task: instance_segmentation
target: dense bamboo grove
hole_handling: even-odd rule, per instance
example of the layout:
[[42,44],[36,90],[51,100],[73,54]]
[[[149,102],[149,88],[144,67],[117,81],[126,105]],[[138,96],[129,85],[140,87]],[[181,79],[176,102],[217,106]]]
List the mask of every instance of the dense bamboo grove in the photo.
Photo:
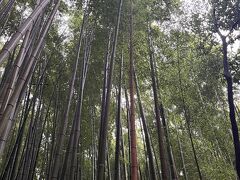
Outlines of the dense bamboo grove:
[[239,95],[240,73],[239,45],[240,31],[240,1],[210,0],[102,0],[62,1],[38,0],[34,1],[20,0],[0,0],[0,180],[27,180],[36,179],[59,180],[71,180],[76,179],[91,180],[148,180],[193,180],[198,179],[227,180],[240,178],[240,147],[239,136],[240,102]]

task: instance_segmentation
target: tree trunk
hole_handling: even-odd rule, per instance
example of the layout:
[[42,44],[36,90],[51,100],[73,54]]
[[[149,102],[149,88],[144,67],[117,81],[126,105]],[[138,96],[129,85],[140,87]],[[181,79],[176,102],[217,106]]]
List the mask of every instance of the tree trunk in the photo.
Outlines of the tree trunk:
[[238,128],[235,115],[234,101],[233,96],[233,83],[231,73],[230,73],[228,60],[227,53],[227,46],[226,37],[222,37],[221,35],[222,41],[222,47],[223,59],[224,75],[227,82],[227,90],[229,109],[229,115],[231,123],[232,133],[234,146],[235,154],[235,161],[238,178],[240,178],[240,148],[239,135]]

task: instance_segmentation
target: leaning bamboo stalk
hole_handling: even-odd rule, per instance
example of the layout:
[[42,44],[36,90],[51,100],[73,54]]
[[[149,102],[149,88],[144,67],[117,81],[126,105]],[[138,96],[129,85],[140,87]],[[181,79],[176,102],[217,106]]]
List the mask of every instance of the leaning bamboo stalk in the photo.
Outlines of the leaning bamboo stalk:
[[45,0],[40,4],[39,4],[29,17],[25,20],[18,29],[12,36],[10,40],[6,43],[1,51],[0,56],[0,65],[2,64],[6,57],[8,57],[10,53],[15,47],[19,41],[29,28],[33,25],[34,25],[35,21],[36,20],[38,16],[47,5],[50,1],[51,0]]
[[[45,74],[46,68],[44,68],[43,73],[39,74],[39,80],[36,87],[33,98],[28,108],[29,109],[27,114],[26,115],[25,120],[29,116],[30,108],[32,108],[31,118],[30,125],[28,129],[29,129],[27,137],[27,142],[24,146],[27,152],[23,153],[22,157],[24,157],[24,164],[22,164],[22,167],[25,167],[25,163],[32,159],[31,156],[29,159],[30,153],[32,152],[28,150],[31,149],[28,147],[30,143],[31,145],[33,141],[31,137],[30,136],[34,130],[33,129],[34,127],[33,123],[37,120],[38,120],[40,109],[42,103],[41,102],[42,91],[41,91],[43,83],[43,79]],[[40,99],[40,102],[37,107],[37,111],[36,109],[35,111],[36,107],[37,98]],[[27,173],[27,171],[25,170],[22,171],[25,173]],[[33,117],[35,116],[35,118],[33,121]],[[36,111],[36,115],[34,115],[35,113]],[[27,159],[28,157],[28,160],[25,159]],[[31,78],[30,76],[29,78]],[[29,89],[31,89],[30,87]],[[18,177],[20,177],[19,175]]]
[[0,117],[2,113],[3,115],[4,109],[5,111],[6,105],[7,105],[12,92],[13,92],[14,84],[17,78],[18,73],[24,58],[26,54],[26,47],[28,42],[30,31],[28,31],[25,36],[25,38],[20,51],[17,58],[13,68],[14,68],[11,75],[10,73],[10,78],[6,93],[0,95],[0,99],[4,98],[2,104],[0,104],[1,107],[0,112]]
[[16,84],[16,88],[14,91],[4,112],[2,118],[0,122],[0,136],[3,135],[3,134],[8,123],[11,123],[9,117],[11,113],[16,105],[17,100],[19,97],[29,74],[31,71],[31,70],[35,65],[40,54],[40,52],[43,42],[52,22],[55,15],[60,4],[60,1],[58,1],[50,15],[47,22],[44,30],[42,34],[42,36],[39,40],[38,44],[30,57],[28,66],[23,73],[23,75],[19,77],[17,82]]
[[[33,27],[29,28],[28,32],[30,33],[28,38],[28,42],[25,42],[25,38],[27,34],[26,32],[24,39],[19,52],[17,56],[16,60],[12,66],[8,61],[8,63],[9,65],[5,68],[4,77],[1,83],[0,92],[0,105],[4,102],[4,98],[6,93],[8,90],[9,84],[11,84],[11,78],[13,78],[14,74],[17,74],[19,76],[25,69],[28,65],[28,62],[33,51],[37,39],[39,39],[40,38],[36,35],[39,30],[40,23],[38,22],[43,21],[43,19],[39,19],[41,15],[38,16],[37,21]],[[3,118],[1,117],[3,112],[0,111],[0,119]],[[23,50],[24,43],[27,43],[27,45]],[[23,55],[21,54],[22,52],[20,51],[24,50],[25,48],[25,51]],[[14,85],[15,85],[17,79],[15,77],[14,83],[13,81]],[[14,66],[16,65],[19,66],[19,67]],[[16,49],[17,45],[15,48]]]
[[[39,79],[37,84],[36,91],[38,91],[38,96],[39,102],[37,105],[37,110],[35,110],[34,105],[33,108],[33,112],[36,111],[36,113],[34,120],[32,121],[33,123],[30,129],[31,129],[29,135],[30,133],[28,144],[28,148],[27,148],[29,152],[25,153],[26,159],[26,163],[25,161],[22,179],[28,179],[26,178],[30,176],[31,176],[31,172],[33,171],[33,165],[35,161],[36,155],[36,143],[38,143],[39,135],[38,137],[39,127],[43,120],[42,119],[42,115],[44,111],[45,107],[44,109],[43,94],[43,89],[44,83],[46,76],[47,63],[43,65],[45,67],[39,66]],[[29,179],[31,179],[31,178],[27,178]]]
[[[14,58],[18,47],[16,46],[11,54],[12,55],[8,57],[8,60],[6,65],[4,69],[4,72],[1,79],[0,88],[0,95],[5,94],[7,90],[7,86],[8,86],[9,81],[8,77],[10,73],[11,74]],[[0,103],[1,105],[3,101],[3,97],[1,97],[0,99]]]
[[11,0],[5,5],[6,6],[2,8],[0,14],[0,27],[1,25],[0,30],[0,35],[1,35],[3,31],[5,26],[7,23],[12,10],[14,6],[13,6],[15,2],[15,0]]
[[[23,87],[17,100],[14,105],[9,117],[7,126],[4,130],[2,134],[0,134],[0,155],[3,152],[5,145],[7,141],[8,136],[14,123],[16,115],[17,115],[19,110],[20,110],[19,106],[21,102],[21,100],[25,92],[25,90],[27,86],[27,85],[30,81],[32,76],[30,72],[30,74],[28,76],[26,81],[25,82]],[[31,71],[32,73],[34,69],[34,68],[32,66]]]
[[31,100],[30,99],[30,89],[26,94],[26,96],[24,104],[25,109],[26,110],[22,111],[22,115],[21,120],[22,122],[18,132],[16,140],[13,148],[12,149],[11,153],[8,158],[9,158],[3,171],[3,173],[1,176],[2,179],[14,179],[13,177],[15,176],[15,172],[17,165],[16,165],[19,158],[20,148],[22,143],[24,131],[26,126],[27,118],[30,113],[30,108],[32,105],[33,101]]
[[3,22],[4,22],[4,17],[5,19],[7,15],[11,10],[15,1],[16,0],[10,0],[1,8],[0,9],[0,21]]
[[0,0],[0,8],[2,5],[3,0]]
[[[15,114],[16,108],[19,104],[20,103],[19,98],[21,98],[21,94],[23,93],[23,88],[24,90],[26,86],[30,80],[33,74],[29,73],[29,75],[25,77],[23,76],[20,77],[21,79],[22,84],[20,84],[21,86],[15,94],[12,95],[15,95],[11,97],[10,102],[7,106],[5,113],[5,116],[3,113],[3,118],[0,124],[2,124],[2,126],[0,128],[0,133],[1,141],[6,141],[7,137],[8,134],[11,129],[12,126],[14,121],[13,116]],[[35,61],[31,68],[30,72],[34,72],[33,71],[36,64],[36,62]],[[1,146],[0,148],[2,148]]]

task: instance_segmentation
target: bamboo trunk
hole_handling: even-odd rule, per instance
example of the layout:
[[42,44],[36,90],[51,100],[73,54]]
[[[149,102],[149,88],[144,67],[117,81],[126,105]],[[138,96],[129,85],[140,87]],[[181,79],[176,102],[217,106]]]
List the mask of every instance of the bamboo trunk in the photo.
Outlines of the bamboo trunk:
[[9,56],[10,52],[14,49],[17,44],[22,37],[27,31],[30,27],[34,25],[34,23],[38,16],[40,14],[50,1],[51,0],[43,0],[41,4],[38,5],[32,13],[21,25],[18,29],[15,34],[13,34],[10,40],[5,44],[0,53],[0,65],[1,65],[6,57]]
[[123,68],[122,70],[123,64],[123,53],[122,51],[121,60],[120,70],[119,77],[118,91],[117,102],[117,108],[116,125],[116,137],[115,154],[115,165],[114,180],[119,180],[121,176],[120,175],[120,138],[121,134],[120,130],[121,118],[121,94],[122,74]]
[[122,0],[119,0],[118,11],[117,19],[117,23],[115,26],[115,31],[113,44],[111,57],[109,73],[107,87],[106,99],[106,103],[104,113],[103,119],[101,123],[100,132],[101,133],[100,135],[99,146],[97,168],[97,179],[99,180],[103,180],[104,174],[105,161],[106,153],[106,147],[108,123],[109,113],[110,99],[111,95],[112,79],[114,66],[115,58],[117,43],[118,34],[119,30],[121,13],[122,5]]
[[85,21],[86,16],[84,16],[82,24],[80,30],[80,36],[79,38],[77,50],[78,50],[77,56],[73,67],[73,72],[72,77],[69,84],[70,86],[68,93],[67,99],[67,103],[65,111],[63,115],[63,118],[60,125],[59,130],[56,141],[55,152],[53,155],[53,162],[52,171],[50,171],[50,177],[52,180],[54,179],[58,179],[58,176],[61,163],[60,161],[61,159],[61,152],[63,147],[64,137],[66,131],[69,114],[73,95],[74,87],[77,72],[78,62],[79,64],[80,53],[83,36],[84,31]]
[[[42,37],[39,39],[37,47],[35,49],[30,57],[28,67],[18,79],[16,86],[17,87],[14,92],[13,92],[8,104],[7,105],[2,116],[2,118],[0,122],[0,136],[4,136],[7,127],[7,135],[10,130],[12,125],[11,114],[13,114],[17,104],[17,100],[18,100],[22,93],[21,92],[28,83],[27,79],[30,79],[32,72],[34,69],[37,62],[37,56],[40,55],[40,50],[41,52],[43,42],[46,35],[52,23],[54,16],[55,15],[60,4],[60,1],[58,1],[55,6],[48,19],[46,23],[44,31],[42,33]],[[10,120],[9,118],[10,116]]]
[[129,84],[130,90],[130,125],[131,151],[131,180],[137,180],[138,178],[138,170],[137,151],[137,143],[136,139],[137,139],[136,135],[135,116],[135,101],[134,96],[135,92],[134,81],[134,73],[133,46],[133,3],[131,0],[130,11],[130,53],[130,65],[129,76],[129,80],[130,86]]
[[160,121],[160,116],[159,103],[157,89],[155,73],[154,69],[153,58],[152,43],[150,34],[151,32],[150,27],[148,27],[148,40],[150,65],[152,82],[152,86],[154,98],[155,112],[156,119],[157,125],[158,138],[159,144],[160,158],[162,174],[162,178],[165,180],[170,179],[170,175],[168,165],[168,160],[166,157],[167,153],[166,150],[166,146],[164,136],[165,138],[164,132],[164,128],[163,130],[161,119]]
[[154,180],[156,179],[156,174],[155,169],[153,156],[152,149],[152,145],[150,141],[150,137],[149,137],[150,135],[148,129],[144,112],[143,107],[141,100],[140,92],[139,91],[139,87],[137,79],[136,74],[134,74],[136,87],[138,102],[139,109],[142,123],[144,132],[145,142],[146,140],[147,154],[149,159],[150,173],[151,179]]
[[188,109],[188,107],[185,101],[184,91],[182,87],[181,72],[180,64],[179,59],[178,57],[178,71],[179,83],[179,87],[181,99],[183,106],[183,110],[185,121],[186,119],[187,130],[189,137],[192,149],[195,162],[196,165],[199,178],[200,180],[204,179],[202,177],[202,173],[199,165],[199,161],[198,160],[196,151],[195,146],[193,141],[192,132],[190,125],[191,118],[190,113]]

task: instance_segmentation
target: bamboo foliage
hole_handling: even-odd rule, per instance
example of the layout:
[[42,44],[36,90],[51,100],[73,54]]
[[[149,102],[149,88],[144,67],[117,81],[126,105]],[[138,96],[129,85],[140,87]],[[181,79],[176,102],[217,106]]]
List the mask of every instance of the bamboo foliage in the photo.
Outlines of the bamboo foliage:
[[[236,116],[239,112],[238,96],[233,93],[239,82],[238,61],[240,52],[230,51],[230,47],[238,39],[239,17],[239,1],[209,1],[210,11],[207,7],[203,14],[201,9],[207,2],[188,14],[184,2],[175,0],[170,2],[164,1],[103,0],[63,1],[38,0],[34,2],[9,0],[0,1],[0,162],[0,180],[30,180],[34,179],[71,180],[79,179],[136,180],[158,180],[203,179],[236,179],[239,173],[238,152],[239,141]],[[227,95],[225,98],[225,84],[222,80],[222,69],[227,82]],[[187,2],[189,10],[196,1]],[[222,44],[216,41],[215,34],[219,35]],[[218,60],[223,57],[223,66]],[[230,33],[225,36],[225,30]]]

